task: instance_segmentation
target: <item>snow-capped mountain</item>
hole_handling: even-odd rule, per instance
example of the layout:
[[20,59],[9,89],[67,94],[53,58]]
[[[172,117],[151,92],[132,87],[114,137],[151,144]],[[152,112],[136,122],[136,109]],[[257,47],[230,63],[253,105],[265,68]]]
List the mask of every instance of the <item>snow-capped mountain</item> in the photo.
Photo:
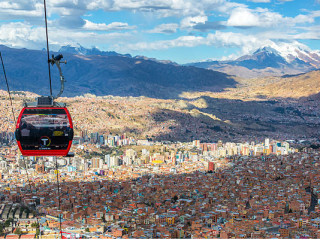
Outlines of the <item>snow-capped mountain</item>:
[[87,56],[91,55],[110,56],[120,56],[131,57],[131,55],[129,54],[120,54],[116,52],[112,51],[102,51],[95,47],[93,47],[90,49],[88,49],[78,44],[78,46],[73,46],[69,45],[65,46],[62,46],[59,51],[61,53],[69,53],[78,55],[82,55]]
[[311,50],[306,46],[300,43],[297,42],[289,44],[290,43],[284,43],[274,44],[276,43],[271,44],[269,48],[276,50],[282,57],[286,59],[286,61],[290,63],[295,60],[298,59],[305,62],[310,64],[316,68],[320,68],[320,51],[318,50]]
[[275,76],[305,73],[320,68],[320,51],[310,51],[305,45],[284,43],[282,44],[274,44],[260,48],[251,54],[248,54],[231,61],[209,61],[187,64],[194,66],[223,72],[234,75],[247,78],[265,76]]

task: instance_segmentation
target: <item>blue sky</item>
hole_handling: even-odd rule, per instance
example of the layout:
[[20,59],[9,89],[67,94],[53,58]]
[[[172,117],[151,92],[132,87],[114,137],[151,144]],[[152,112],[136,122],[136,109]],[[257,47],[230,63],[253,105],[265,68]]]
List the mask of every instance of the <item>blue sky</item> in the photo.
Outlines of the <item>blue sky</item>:
[[[280,51],[291,51],[295,48],[300,48],[311,51],[320,49],[320,0],[229,0],[85,0],[47,0],[47,9],[49,17],[49,36],[51,49],[56,50],[65,45],[81,45],[88,48],[95,46],[102,50],[141,55],[162,60],[170,60],[180,63],[186,63],[208,59],[221,60],[234,59],[244,54],[251,53],[260,47],[271,46]],[[45,38],[43,4],[43,0],[0,0],[0,44],[18,48],[41,49],[45,47]]]

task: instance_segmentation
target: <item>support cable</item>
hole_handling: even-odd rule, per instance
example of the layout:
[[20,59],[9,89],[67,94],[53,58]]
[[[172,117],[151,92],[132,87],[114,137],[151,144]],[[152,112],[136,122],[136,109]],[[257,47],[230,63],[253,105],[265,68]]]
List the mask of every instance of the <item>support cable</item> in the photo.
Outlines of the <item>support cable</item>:
[[44,0],[44,6],[45,20],[46,34],[47,50],[48,66],[49,81],[50,89],[50,95],[52,98],[52,84],[51,77],[50,60],[49,47],[48,32],[47,21],[46,4],[46,0]]
[[1,53],[0,51],[0,56],[3,70],[5,81],[6,81],[7,91],[8,92],[11,106],[12,114],[14,122],[15,124],[16,122],[16,118],[15,118],[13,106],[12,99],[9,86],[8,81],[6,74],[6,73],[3,60]]
[[[12,114],[15,125],[16,125],[16,120],[14,112],[12,99],[9,86],[8,80],[7,78],[4,64],[1,52],[0,51],[0,56],[3,70],[5,81],[6,81],[7,91],[9,95],[10,102]],[[32,192],[31,189],[31,183],[28,175],[28,171],[27,166],[24,158],[24,163],[26,171],[28,181],[29,185],[30,192]]]
[[[50,65],[51,61],[50,60],[49,47],[48,32],[47,19],[46,4],[46,0],[44,0],[44,6],[45,20],[46,34],[47,52],[48,71],[49,77],[50,92],[50,96],[53,97],[52,94],[52,89],[51,72]],[[59,174],[58,167],[57,158],[55,158],[56,162],[56,174],[57,184],[58,190],[57,188],[58,194],[58,201],[59,211],[61,211],[61,204],[60,191]],[[62,239],[61,219],[61,214],[59,214],[59,223],[61,238]]]
[[[61,210],[61,205],[60,190],[59,174],[58,165],[57,159],[55,156],[56,164],[56,175],[57,185],[58,189],[57,187],[58,195],[58,205],[60,212]],[[59,225],[61,237],[62,240],[62,235],[61,220],[61,215],[59,212]]]

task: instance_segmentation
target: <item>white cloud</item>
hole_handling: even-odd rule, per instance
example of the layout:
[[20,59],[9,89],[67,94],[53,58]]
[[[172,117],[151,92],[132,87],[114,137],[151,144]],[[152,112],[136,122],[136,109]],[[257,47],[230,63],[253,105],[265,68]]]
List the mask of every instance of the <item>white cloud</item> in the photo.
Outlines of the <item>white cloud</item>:
[[[320,10],[316,10],[318,11],[312,11],[310,15],[315,18],[320,17]],[[320,4],[320,0],[319,0],[319,2]]]
[[120,49],[127,52],[134,51],[162,50],[171,48],[180,47],[194,47],[202,45],[212,46],[224,48],[235,47],[239,47],[242,51],[243,54],[246,54],[253,50],[258,48],[263,45],[273,42],[267,39],[261,39],[255,36],[242,34],[241,33],[223,32],[218,31],[214,34],[210,33],[206,37],[196,36],[184,36],[171,40],[166,40],[151,42],[140,42],[133,44],[117,44],[115,49]]
[[[172,16],[181,17],[202,15],[206,12],[215,11],[220,11],[223,7],[227,6],[228,9],[235,6],[235,3],[231,3],[225,0],[137,0],[94,0],[96,1],[88,0],[48,0],[47,5],[48,15],[56,14],[63,16],[82,16],[88,11],[92,11],[101,9],[105,11],[121,11],[125,10],[145,12],[151,12],[160,17],[165,17]],[[39,0],[22,0],[16,1],[0,0],[0,14],[5,13],[8,15],[25,17],[30,16],[43,16],[43,1]]]
[[83,29],[93,31],[113,31],[126,30],[130,30],[135,28],[135,26],[129,26],[129,24],[128,23],[118,22],[113,22],[107,25],[108,24],[102,23],[94,23],[88,20],[85,20],[85,24],[83,27]]
[[217,47],[223,47],[227,48],[232,47],[237,47],[241,49],[241,54],[247,54],[256,49],[271,42],[269,39],[265,39],[252,35],[238,33],[226,32],[219,32],[219,31],[214,34],[208,34],[207,39],[207,44],[209,45],[213,45]]
[[4,20],[20,18],[21,17],[25,18],[25,19],[42,17],[44,15],[43,11],[43,7],[41,4],[37,3],[32,4],[27,4],[26,1],[21,0],[21,1],[13,3],[12,1],[0,1],[0,19]]
[[229,26],[240,27],[251,27],[258,26],[260,25],[260,21],[258,16],[249,9],[245,8],[237,8],[233,10],[230,17],[227,22],[228,27]]
[[[130,41],[134,38],[134,34],[130,33],[117,33],[119,32],[99,34],[93,32],[83,31],[85,32],[77,31],[73,31],[69,29],[63,29],[49,28],[49,37],[50,49],[54,50],[58,50],[62,46],[69,45],[74,45],[78,43],[84,46],[101,45],[112,44],[115,42],[126,42]],[[8,46],[17,47],[24,47],[32,49],[41,49],[46,47],[45,31],[44,27],[38,27],[36,28],[30,24],[22,23],[11,23],[7,24],[0,25],[0,43]]]
[[187,17],[181,20],[180,25],[181,28],[191,28],[200,23],[204,23],[203,24],[208,20],[208,17],[203,15],[201,17],[201,15],[199,16],[191,17]]
[[249,1],[257,3],[268,3],[271,1],[269,0],[247,0]]
[[293,37],[296,39],[301,39],[299,40],[305,39],[320,40],[320,28],[316,31],[311,31],[297,34]]
[[190,16],[203,15],[207,11],[214,11],[219,7],[224,5],[228,1],[224,0],[142,0],[138,1],[134,0],[114,0],[112,5],[110,8],[110,4],[108,4],[109,8],[108,10],[127,10],[148,11],[152,11],[157,15],[161,17],[178,16],[178,17],[183,16]]
[[[49,39],[54,46],[78,43],[85,46],[100,45],[109,45],[116,46],[118,51],[125,52],[145,50],[158,50],[179,47],[192,47],[202,45],[226,47],[239,47],[243,54],[264,44],[278,40],[313,39],[320,39],[320,29],[313,26],[318,17],[320,17],[320,11],[312,11],[292,17],[287,17],[266,8],[250,9],[248,5],[222,0],[94,0],[47,0],[48,12],[50,16],[58,16],[56,20],[49,22]],[[11,20],[24,19],[22,23],[8,23],[2,22],[0,26],[0,43],[13,46],[40,49],[45,46],[45,37],[43,17],[43,0],[22,0],[16,1],[0,0],[0,20]],[[106,12],[113,11],[124,11],[141,12],[146,16],[152,15],[152,18],[175,17],[174,23],[161,24],[148,31],[134,31],[139,25],[133,26],[128,22],[97,23],[88,20],[83,20],[85,15],[100,9]],[[148,33],[159,33],[169,34],[176,33],[179,27],[182,32],[195,30],[197,27],[217,32],[207,34],[203,32],[201,36],[182,36],[175,39],[150,42],[145,41],[137,42]],[[219,32],[218,24],[226,27],[223,31],[227,31],[229,27],[242,27],[242,33]],[[246,0],[253,2],[270,2],[270,0]],[[213,19],[216,15],[220,17],[219,22]],[[130,32],[116,32],[134,30]],[[226,21],[221,20],[222,16]]]
[[289,26],[293,27],[297,24],[310,23],[314,22],[314,14],[304,15],[300,14],[293,18],[289,17],[283,17],[280,13],[272,12],[267,9],[263,8],[252,9],[240,7],[233,9],[227,23],[228,26],[239,27],[254,27],[267,28],[274,27],[281,28]]
[[297,48],[308,50],[309,48],[305,45],[300,43],[295,40],[294,36],[291,35],[291,40],[285,40],[290,38],[287,34],[286,38],[281,40],[277,39],[272,40],[265,35],[251,35],[239,33],[227,32],[222,32],[218,31],[215,33],[209,33],[206,37],[194,36],[183,36],[172,40],[168,40],[151,42],[141,42],[133,44],[125,44],[127,45],[120,44],[116,45],[116,49],[120,49],[127,52],[134,51],[144,51],[155,50],[159,51],[172,48],[179,47],[194,47],[206,45],[207,46],[213,46],[217,48],[239,48],[240,50],[237,54],[233,54],[223,59],[229,59],[238,57],[246,54],[250,54],[260,48],[266,46],[271,46],[277,50],[285,53],[290,52]]
[[181,36],[181,37],[171,40],[166,40],[151,42],[140,42],[132,44],[118,44],[115,46],[116,50],[134,51],[149,50],[162,50],[177,47],[192,47],[200,45],[205,44],[206,41],[204,37],[194,36]]
[[174,23],[171,23],[167,24],[162,24],[157,26],[153,29],[147,32],[152,33],[160,33],[169,34],[174,33],[176,32],[178,27],[179,27],[179,25]]
[[[314,21],[314,16],[313,14],[309,15],[304,15],[300,14],[296,16],[297,17],[292,18],[292,22],[295,24],[304,23],[313,23]],[[285,19],[289,19],[291,18],[287,18]]]

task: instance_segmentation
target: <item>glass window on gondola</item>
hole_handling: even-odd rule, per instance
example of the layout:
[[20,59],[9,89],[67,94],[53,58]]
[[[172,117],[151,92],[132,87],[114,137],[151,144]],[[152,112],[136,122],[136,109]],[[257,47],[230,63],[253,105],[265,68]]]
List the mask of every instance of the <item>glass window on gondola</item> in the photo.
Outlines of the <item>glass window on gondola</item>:
[[64,109],[25,109],[21,118],[19,129],[21,132],[21,138],[20,142],[23,150],[58,150],[67,149],[69,142],[69,134],[70,126],[69,122],[68,117]]

